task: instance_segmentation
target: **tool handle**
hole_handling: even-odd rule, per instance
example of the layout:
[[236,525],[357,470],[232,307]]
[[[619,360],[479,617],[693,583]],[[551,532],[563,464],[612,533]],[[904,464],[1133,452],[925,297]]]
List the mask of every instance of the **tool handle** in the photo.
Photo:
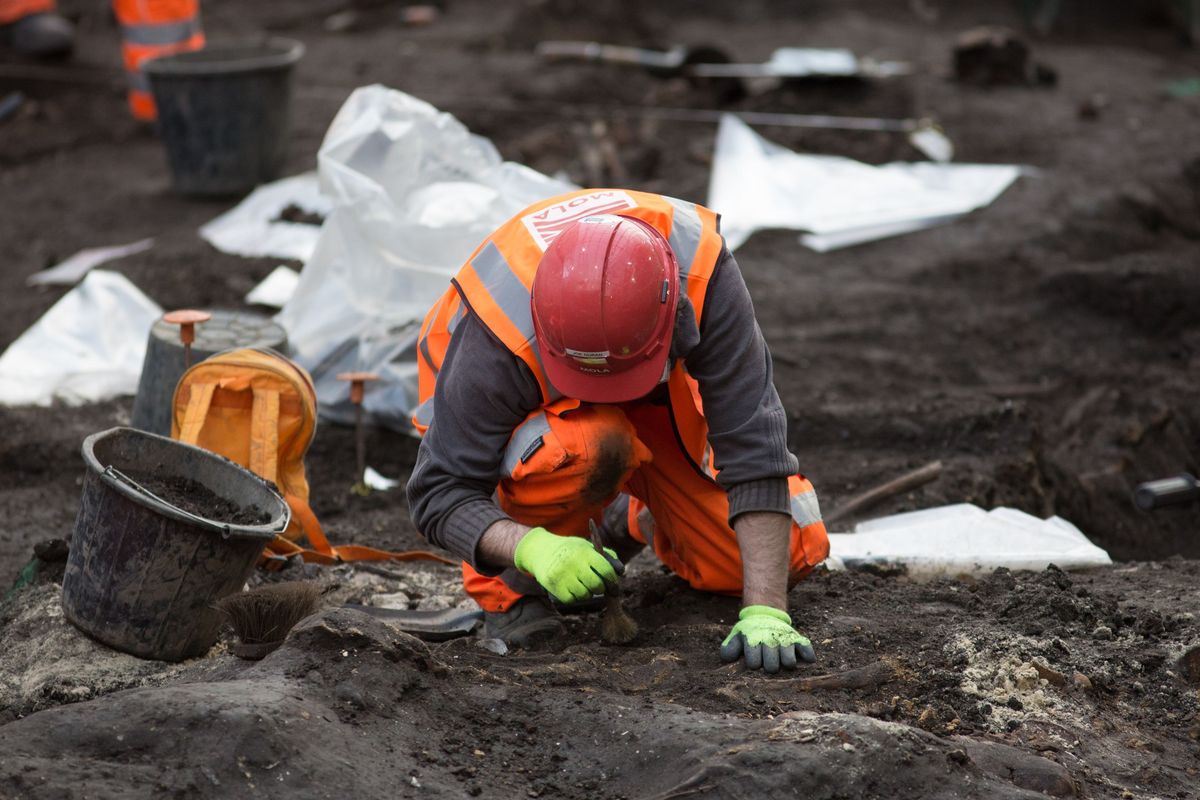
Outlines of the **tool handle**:
[[623,577],[625,572],[625,565],[618,559],[608,553],[603,546],[599,529],[594,520],[589,519],[588,523],[590,536],[590,540],[593,545],[594,549],[610,563],[619,577]]
[[1135,505],[1144,511],[1148,511],[1168,506],[1187,504],[1200,499],[1200,485],[1195,477],[1186,473],[1174,477],[1147,482],[1137,485],[1134,494]]

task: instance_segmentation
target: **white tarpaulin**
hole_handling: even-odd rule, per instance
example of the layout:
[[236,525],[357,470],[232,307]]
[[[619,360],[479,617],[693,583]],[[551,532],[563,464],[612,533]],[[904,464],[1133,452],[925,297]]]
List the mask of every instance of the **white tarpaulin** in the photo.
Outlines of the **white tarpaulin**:
[[117,246],[89,248],[80,251],[51,268],[32,274],[26,281],[28,285],[53,285],[66,286],[75,284],[92,269],[102,264],[148,250],[153,246],[153,238],[147,238],[130,244]]
[[1000,507],[987,511],[972,504],[957,504],[884,517],[860,523],[853,533],[830,533],[831,564],[850,567],[866,563],[903,565],[914,575],[974,573],[985,573],[1002,566],[1012,569],[1042,570],[1052,563],[1063,569],[1079,569],[1112,564],[1108,553],[1090,542],[1076,526],[1056,516],[1041,519],[1012,508]]
[[235,207],[201,227],[199,232],[204,239],[223,252],[250,257],[284,258],[305,261],[312,255],[320,230],[320,226],[280,219],[286,210],[293,207],[305,213],[326,216],[330,208],[329,201],[320,193],[317,175],[311,171],[260,186]]
[[824,251],[907,232],[943,223],[990,203],[1020,175],[1019,166],[916,163],[895,163],[877,167],[846,158],[800,154],[763,139],[735,115],[724,115],[719,126],[707,205],[722,214],[722,232],[730,249],[740,246],[755,230],[773,228],[804,230],[803,243],[815,250]]
[[286,266],[280,265],[244,297],[245,303],[269,306],[275,308],[282,308],[294,293],[299,282],[300,276],[298,272]]
[[123,394],[133,394],[137,387],[150,329],[163,311],[121,274],[95,269],[77,286],[65,295],[0,355],[0,403],[11,405],[33,404],[48,405],[56,398],[72,404],[97,401]]
[[338,372],[365,370],[378,372],[382,378],[365,393],[364,408],[377,422],[399,430],[409,430],[408,416],[416,403],[415,345],[420,322],[474,248],[500,224],[534,201],[577,188],[512,162],[504,162],[490,141],[473,134],[455,118],[414,97],[378,85],[357,89],[340,109],[318,152],[321,189],[332,204],[312,255],[303,270],[296,291],[276,319],[287,329],[292,352],[314,375],[323,413],[343,421],[351,418],[347,384],[334,379]]

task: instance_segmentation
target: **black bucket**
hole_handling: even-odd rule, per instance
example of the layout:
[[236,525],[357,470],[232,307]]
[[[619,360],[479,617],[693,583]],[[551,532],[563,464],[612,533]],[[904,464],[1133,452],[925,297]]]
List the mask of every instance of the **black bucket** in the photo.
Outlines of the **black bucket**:
[[175,188],[182,193],[204,195],[240,194],[279,175],[285,155],[291,88],[291,69],[303,54],[303,44],[294,40],[271,37],[260,41],[210,45],[204,49],[171,55],[145,62],[142,68],[149,79],[157,108],[159,130],[166,149]]
[[[217,454],[170,439],[129,428],[115,428],[88,436],[82,449],[87,468],[63,586],[62,604],[66,617],[80,629],[107,645],[143,658],[176,661],[204,654],[216,641],[221,623],[214,601],[242,589],[265,545],[290,522],[290,510],[272,484]],[[221,501],[263,520],[243,525],[201,517],[146,491],[142,484],[183,479],[194,482]]]

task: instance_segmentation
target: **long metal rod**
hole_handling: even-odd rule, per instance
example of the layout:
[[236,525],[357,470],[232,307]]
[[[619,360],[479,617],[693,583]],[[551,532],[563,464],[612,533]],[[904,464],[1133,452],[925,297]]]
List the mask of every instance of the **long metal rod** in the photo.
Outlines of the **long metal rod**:
[[355,404],[355,429],[356,451],[356,485],[365,485],[365,466],[366,432],[363,420],[363,407],[361,401]]

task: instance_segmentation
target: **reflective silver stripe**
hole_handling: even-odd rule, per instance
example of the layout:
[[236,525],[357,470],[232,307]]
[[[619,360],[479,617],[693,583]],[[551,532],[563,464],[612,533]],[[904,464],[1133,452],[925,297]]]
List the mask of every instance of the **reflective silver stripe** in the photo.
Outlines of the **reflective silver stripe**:
[[682,277],[686,280],[700,244],[703,232],[703,223],[695,208],[694,204],[674,198],[664,197],[674,208],[669,243],[679,262]]
[[798,526],[803,527],[820,522],[822,518],[816,493],[812,489],[792,496],[790,500],[791,515]]
[[[536,341],[531,312],[529,291],[517,276],[493,242],[488,242],[483,249],[471,262],[471,266],[494,301],[527,341],[538,363],[541,374],[545,376],[541,354]],[[563,396],[549,383],[547,378],[550,400],[558,399]]]
[[459,304],[447,326],[448,332],[452,333],[463,318],[465,314],[465,304],[460,300]]
[[419,405],[415,411],[414,416],[419,424],[426,426],[431,425],[433,419],[434,405],[434,398],[430,397],[429,399]]
[[551,431],[545,412],[541,412],[525,421],[514,431],[504,453],[502,464],[503,474],[510,477],[521,462],[523,457],[536,451],[537,441]]
[[518,329],[527,341],[533,340],[535,334],[531,315],[529,291],[517,276],[493,242],[488,242],[480,253],[472,260],[471,264],[480,280],[500,309]]
[[122,26],[122,36],[126,43],[138,45],[166,45],[184,42],[201,31],[198,19],[192,19],[183,21],[166,23],[150,23]]
[[149,81],[146,75],[139,70],[127,70],[126,73],[128,87],[134,91],[150,93],[151,89]]
[[420,352],[426,363],[435,373],[438,371],[431,356],[427,339],[424,336],[419,339],[418,345]]

